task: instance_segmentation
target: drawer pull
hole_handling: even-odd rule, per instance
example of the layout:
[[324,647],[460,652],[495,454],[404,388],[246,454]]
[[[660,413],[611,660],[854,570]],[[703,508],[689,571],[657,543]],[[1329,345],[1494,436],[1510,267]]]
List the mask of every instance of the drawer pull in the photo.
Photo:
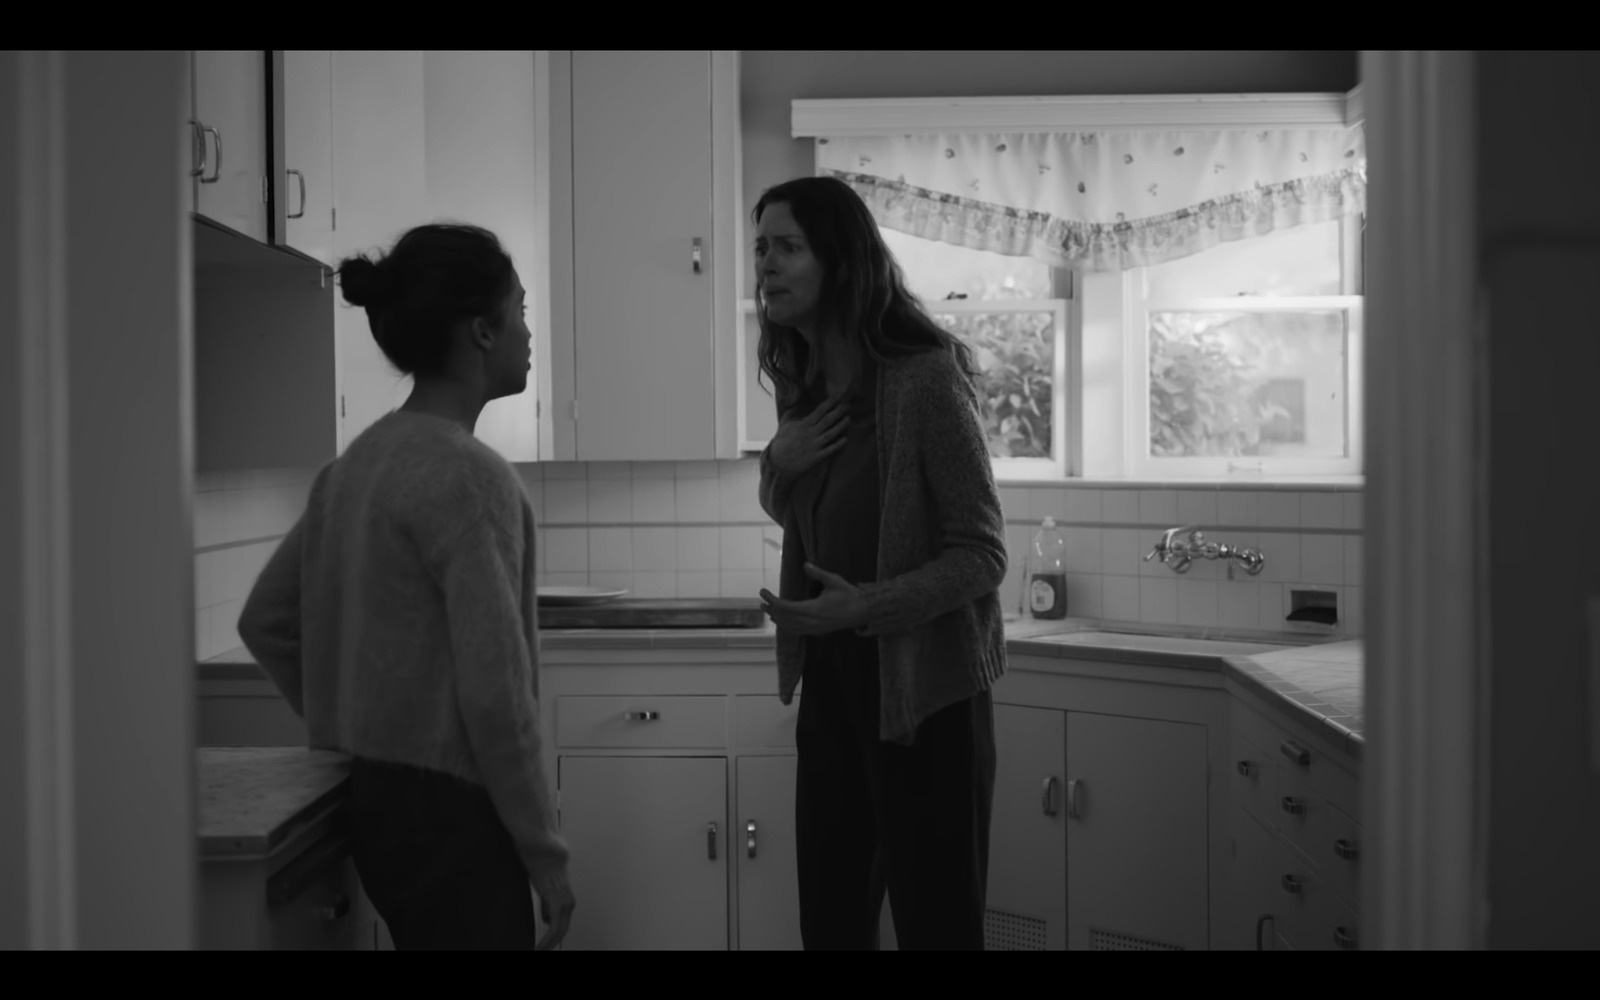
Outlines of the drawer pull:
[[629,711],[625,713],[625,718],[629,721],[658,721],[660,716],[657,711],[650,710],[648,711]]
[[717,824],[713,822],[708,827],[708,859],[713,861],[717,859],[717,849],[716,845],[717,835]]
[[1335,854],[1343,860],[1352,861],[1356,860],[1358,856],[1358,848],[1347,840],[1341,839],[1335,840],[1334,850]]
[[1256,951],[1264,951],[1262,932],[1267,922],[1273,919],[1271,914],[1264,914],[1258,917],[1256,928]]
[[1067,795],[1067,811],[1070,818],[1081,820],[1083,815],[1082,790],[1082,782],[1079,778],[1066,781]]
[[1298,894],[1302,892],[1303,887],[1300,881],[1294,875],[1283,875],[1281,884],[1284,890],[1291,894]]
[[1250,761],[1246,760],[1237,761],[1236,767],[1237,773],[1242,776],[1249,777],[1252,773],[1252,766]]
[[1308,751],[1293,741],[1284,741],[1281,745],[1280,750],[1286,757],[1299,766],[1304,767],[1309,766],[1310,756]]
[[747,821],[747,848],[748,856],[753,859],[757,857],[757,827],[755,821]]
[[329,922],[335,922],[347,916],[351,906],[349,898],[343,894],[337,894],[330,905],[320,907],[319,912],[323,920]]
[[1336,927],[1334,931],[1334,940],[1337,947],[1342,950],[1357,950],[1357,944],[1355,934],[1347,928],[1341,927]]
[[1044,816],[1055,816],[1057,812],[1054,799],[1054,787],[1057,779],[1053,777],[1044,778],[1042,804]]
[[1305,815],[1306,809],[1304,801],[1291,796],[1285,796],[1282,800],[1282,810],[1291,815]]

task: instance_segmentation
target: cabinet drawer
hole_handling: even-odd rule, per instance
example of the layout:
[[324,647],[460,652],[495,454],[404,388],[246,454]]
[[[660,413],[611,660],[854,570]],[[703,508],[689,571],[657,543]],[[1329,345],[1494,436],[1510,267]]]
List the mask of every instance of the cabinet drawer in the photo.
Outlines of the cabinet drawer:
[[1271,910],[1273,928],[1278,937],[1293,950],[1316,950],[1314,929],[1317,918],[1316,906],[1324,890],[1321,882],[1305,863],[1284,845],[1276,843],[1271,866],[1272,899]]
[[796,729],[799,707],[798,695],[787,707],[775,696],[739,696],[735,698],[736,710],[736,737],[738,746],[756,748],[791,748],[796,746]]
[[1279,766],[1279,795],[1293,794],[1284,787],[1291,782],[1295,787],[1294,794],[1320,795],[1352,818],[1359,820],[1359,779],[1349,768],[1349,759],[1332,752],[1320,733],[1297,732],[1295,728],[1278,724],[1235,700],[1232,707],[1231,730],[1271,756]]
[[1232,751],[1230,760],[1231,772],[1230,786],[1234,802],[1271,827],[1277,827],[1273,813],[1277,806],[1276,792],[1278,767],[1276,761],[1265,751],[1240,734],[1234,733],[1231,741]]
[[556,707],[556,737],[558,745],[565,748],[713,749],[725,747],[727,740],[727,698],[720,696],[648,696],[635,698],[608,696],[565,696],[559,698]]
[[1344,899],[1358,907],[1360,902],[1362,834],[1360,825],[1330,803],[1314,815],[1308,831],[1307,855],[1317,862],[1322,878]]
[[271,950],[357,950],[360,946],[360,915],[357,911],[361,891],[350,855],[349,840],[337,833],[314,846],[267,882],[269,946]]

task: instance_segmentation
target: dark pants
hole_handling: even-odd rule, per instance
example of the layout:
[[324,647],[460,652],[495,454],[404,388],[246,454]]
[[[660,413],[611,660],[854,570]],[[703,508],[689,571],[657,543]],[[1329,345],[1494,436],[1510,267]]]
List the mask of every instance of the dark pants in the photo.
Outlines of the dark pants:
[[485,789],[443,774],[358,759],[354,761],[349,792],[354,864],[366,894],[387,926],[397,950],[533,950],[537,935],[529,877]]
[[887,887],[899,950],[982,950],[989,836],[996,759],[991,698],[987,691],[941,710],[920,724],[912,747],[879,741],[879,682],[876,641],[846,634],[811,643],[804,671],[797,731],[798,758],[796,832],[802,939],[806,950],[876,950],[883,892]]

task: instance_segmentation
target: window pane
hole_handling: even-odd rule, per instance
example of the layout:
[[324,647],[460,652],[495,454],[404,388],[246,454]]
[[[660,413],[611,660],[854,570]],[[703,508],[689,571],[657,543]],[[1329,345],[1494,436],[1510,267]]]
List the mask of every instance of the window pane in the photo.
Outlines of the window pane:
[[1299,458],[1343,458],[1348,452],[1346,409],[1347,390],[1346,315],[1340,310],[1301,310],[1278,312],[1230,312],[1167,311],[1151,313],[1149,334],[1150,382],[1150,455],[1156,458],[1239,456]]
[[923,239],[885,228],[879,229],[900,266],[912,294],[926,301],[945,300],[951,293],[964,294],[971,300],[1020,299],[1040,299],[1052,297],[1050,265],[1030,258],[1012,257]]
[[934,318],[970,346],[982,374],[983,419],[991,457],[1049,459],[1054,457],[1052,436],[1054,396],[1053,378],[1057,335],[1054,312],[1009,312],[978,314],[934,314]]
[[1203,252],[1146,268],[1146,296],[1153,303],[1244,295],[1272,297],[1342,295],[1341,221],[1335,221],[1303,226],[1255,238],[1221,244]]

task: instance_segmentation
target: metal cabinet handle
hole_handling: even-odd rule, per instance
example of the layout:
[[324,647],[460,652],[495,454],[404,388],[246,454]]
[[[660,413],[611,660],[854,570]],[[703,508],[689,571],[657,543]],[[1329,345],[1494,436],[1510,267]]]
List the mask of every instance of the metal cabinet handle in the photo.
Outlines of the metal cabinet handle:
[[1067,808],[1069,817],[1076,819],[1082,819],[1081,799],[1082,795],[1082,781],[1078,779],[1074,779],[1066,781],[1067,795]]
[[1357,944],[1354,932],[1344,927],[1336,927],[1334,930],[1334,940],[1337,947],[1342,950],[1357,950]]
[[331,904],[319,908],[319,914],[324,921],[331,922],[337,921],[348,915],[351,906],[349,898],[343,894],[337,894]]
[[1299,894],[1303,888],[1301,883],[1294,875],[1284,875],[1281,882],[1283,889],[1290,894]]
[[1242,760],[1237,762],[1236,769],[1239,775],[1249,777],[1252,772],[1251,762],[1247,760]]
[[286,174],[294,175],[298,178],[298,182],[300,197],[300,212],[288,215],[287,219],[298,219],[304,217],[306,206],[306,185],[305,176],[302,171],[295,169],[287,169]]
[[702,246],[703,242],[702,238],[693,238],[693,272],[697,274],[702,273]]
[[1304,801],[1291,796],[1285,796],[1282,800],[1282,807],[1285,812],[1291,815],[1304,815],[1306,811]]
[[208,177],[201,176],[201,183],[210,184],[217,183],[219,179],[223,162],[223,145],[220,130],[214,127],[201,125],[202,131],[211,133],[215,139],[217,155],[212,175]]
[[629,711],[625,713],[625,718],[629,721],[655,721],[659,720],[659,712],[652,710],[645,711]]
[[1044,779],[1042,807],[1045,816],[1056,816],[1057,812],[1053,792],[1057,779],[1052,776]]
[[1358,857],[1358,848],[1346,839],[1337,839],[1334,845],[1334,852],[1339,858],[1349,861],[1355,861]]
[[1310,756],[1308,751],[1293,741],[1284,741],[1280,747],[1281,752],[1293,762],[1302,767],[1308,766],[1310,762]]
[[1267,922],[1273,919],[1272,914],[1264,914],[1258,917],[1256,928],[1256,951],[1265,951],[1263,941],[1263,929]]
[[205,139],[205,130],[198,120],[190,119],[193,145],[199,150],[199,162],[191,171],[191,177],[203,177],[209,162],[209,151]]
[[711,860],[717,860],[716,846],[717,830],[717,824],[713,822],[708,827],[708,858]]
[[747,833],[747,856],[753,859],[757,857],[757,827],[755,821],[747,821],[746,831]]

